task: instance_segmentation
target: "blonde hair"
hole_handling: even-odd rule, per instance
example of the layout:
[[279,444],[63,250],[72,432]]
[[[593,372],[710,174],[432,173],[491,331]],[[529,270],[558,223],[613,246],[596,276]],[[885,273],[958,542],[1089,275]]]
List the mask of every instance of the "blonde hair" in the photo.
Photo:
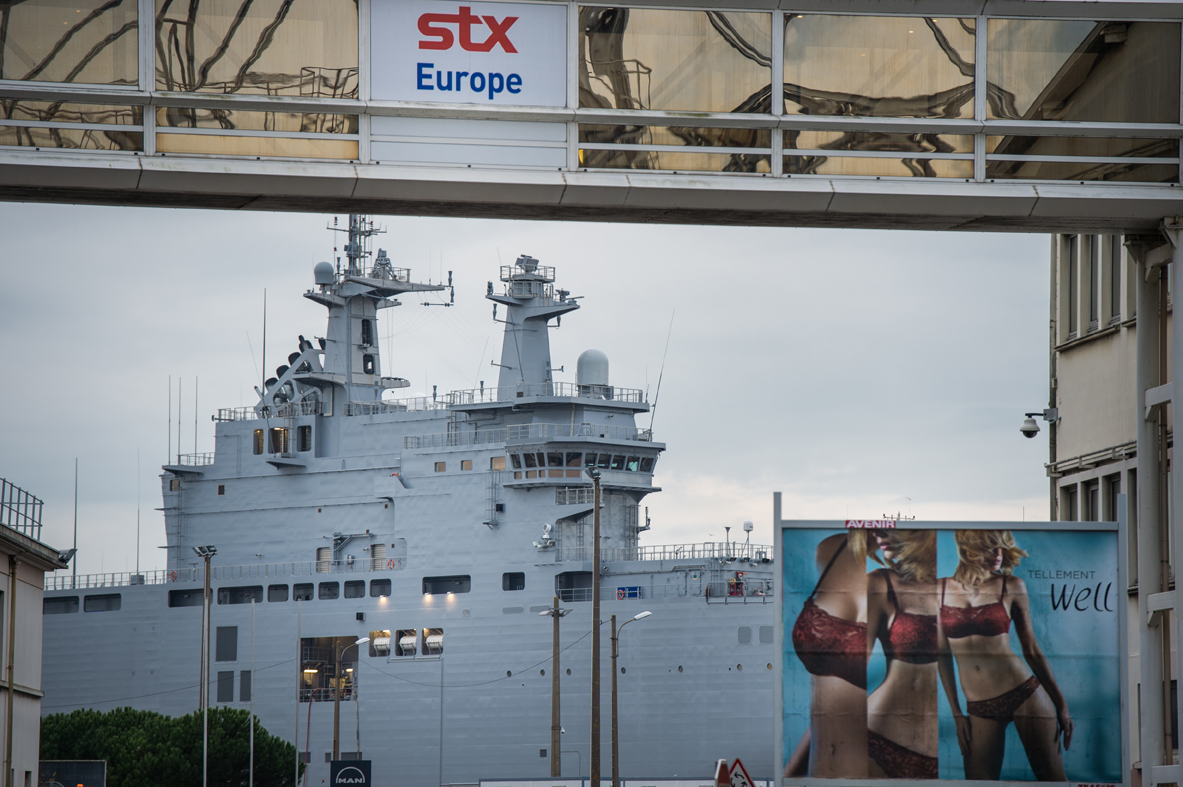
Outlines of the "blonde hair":
[[998,573],[1011,576],[1013,570],[1028,553],[1018,546],[1010,530],[956,530],[955,539],[958,550],[959,564],[952,577],[966,587],[978,587],[994,574],[990,568],[995,550],[1002,549],[1002,563]]
[[893,530],[890,534],[900,545],[896,558],[892,559],[874,557],[881,563],[887,566],[902,579],[909,582],[930,582],[936,580],[936,567],[937,545],[936,532],[932,530],[901,530]]
[[860,567],[864,566],[869,553],[872,560],[881,565],[885,565],[877,553],[869,548],[869,532],[864,529],[848,529],[846,543],[857,563]]

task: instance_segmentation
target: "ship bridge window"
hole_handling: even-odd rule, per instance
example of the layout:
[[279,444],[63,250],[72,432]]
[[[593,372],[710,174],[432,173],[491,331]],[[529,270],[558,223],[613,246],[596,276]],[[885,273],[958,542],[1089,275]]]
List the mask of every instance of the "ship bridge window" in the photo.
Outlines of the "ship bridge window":
[[533,453],[526,453],[522,455],[526,469],[535,468],[539,467],[537,456]]
[[[517,454],[510,454],[509,456],[513,469],[518,470],[522,468],[522,462],[520,456]],[[504,466],[501,468],[504,469]]]
[[625,465],[625,469],[631,472],[635,472],[639,471],[639,459],[635,456],[629,456],[626,461]]
[[365,598],[365,580],[357,580],[355,581],[346,581],[344,584],[345,598]]
[[611,462],[611,454],[602,453],[598,455],[596,467],[603,469],[608,469]]
[[268,602],[284,602],[288,601],[289,595],[289,589],[287,585],[269,585],[267,598]]
[[253,432],[253,454],[260,455],[263,453],[264,445],[264,430],[260,429],[255,429]]
[[363,369],[363,374],[371,375],[375,374],[375,365],[374,356],[366,353],[363,357],[363,361],[362,365]]
[[79,610],[79,598],[76,596],[68,597],[45,597],[43,600],[43,614],[47,615],[54,614],[60,614],[77,613]]
[[101,595],[88,595],[84,597],[84,612],[117,611],[121,609],[121,594],[103,594]]
[[300,601],[313,599],[313,583],[298,583],[293,585],[293,600]]
[[468,593],[471,589],[471,579],[469,575],[454,575],[450,576],[424,577],[422,581],[423,594],[432,595],[450,593]]
[[655,461],[655,457],[641,457],[640,462],[640,471],[648,473],[653,471]]
[[322,600],[330,600],[339,598],[340,589],[339,583],[335,582],[323,582],[319,583],[318,592],[318,598]]
[[624,470],[625,457],[622,455],[613,455],[610,469],[615,470]]
[[391,594],[391,579],[376,579],[370,581],[370,597],[389,597]]
[[582,456],[581,452],[566,452],[566,468],[580,468],[582,463]]
[[176,590],[169,591],[168,604],[169,608],[182,607],[194,607],[201,606],[203,602],[203,589],[195,588],[196,589]]
[[311,450],[312,446],[312,427],[308,425],[297,426],[297,451],[304,452]]
[[504,456],[496,456],[490,458],[490,470],[497,471],[504,471],[506,468],[506,460]]
[[562,467],[564,462],[563,455],[561,452],[547,452],[547,463],[548,467]]
[[519,591],[524,590],[525,582],[525,576],[524,572],[508,572],[503,574],[502,587],[503,591]]
[[219,605],[230,604],[240,604],[251,603],[252,600],[256,602],[261,602],[263,597],[263,586],[242,586],[240,587],[223,587],[218,589],[217,596],[217,602]]

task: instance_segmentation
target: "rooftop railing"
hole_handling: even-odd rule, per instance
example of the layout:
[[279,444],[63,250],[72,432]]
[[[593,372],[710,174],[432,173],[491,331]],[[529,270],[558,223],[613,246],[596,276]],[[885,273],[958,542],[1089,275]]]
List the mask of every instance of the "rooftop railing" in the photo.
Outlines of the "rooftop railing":
[[404,448],[416,449],[504,443],[519,443],[529,441],[591,438],[652,442],[651,430],[634,427],[593,424],[556,424],[536,423],[516,425],[502,428],[406,436],[404,440]]
[[272,418],[286,418],[305,415],[317,415],[321,413],[321,404],[320,400],[280,404],[273,407],[265,407],[257,409],[253,407],[223,408],[218,409],[217,414],[213,419],[218,422],[224,422],[258,420]]
[[452,405],[466,405],[484,403],[508,402],[527,397],[567,397],[604,400],[634,403],[645,402],[643,390],[623,388],[606,385],[593,385],[559,382],[550,383],[531,383],[498,388],[489,387],[480,389],[460,390],[447,393],[446,397]]
[[177,457],[177,465],[184,466],[209,466],[214,464],[215,460],[215,452],[203,452],[201,453],[179,454]]
[[0,479],[0,525],[8,527],[38,541],[41,535],[41,520],[43,501],[4,479]]
[[[732,542],[705,542],[688,544],[644,546],[630,548],[600,548],[601,562],[632,561],[664,561],[721,560],[727,562],[759,565],[771,562],[773,551],[772,546]],[[591,547],[571,547],[556,550],[556,562],[573,561],[586,561],[591,559]]]

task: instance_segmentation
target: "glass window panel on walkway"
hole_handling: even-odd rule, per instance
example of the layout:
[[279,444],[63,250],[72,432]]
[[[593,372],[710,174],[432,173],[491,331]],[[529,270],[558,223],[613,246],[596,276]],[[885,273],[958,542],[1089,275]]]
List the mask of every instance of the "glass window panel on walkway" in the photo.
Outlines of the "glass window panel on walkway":
[[138,12],[136,0],[25,0],[25,2],[0,2],[0,79],[133,86],[138,86]]

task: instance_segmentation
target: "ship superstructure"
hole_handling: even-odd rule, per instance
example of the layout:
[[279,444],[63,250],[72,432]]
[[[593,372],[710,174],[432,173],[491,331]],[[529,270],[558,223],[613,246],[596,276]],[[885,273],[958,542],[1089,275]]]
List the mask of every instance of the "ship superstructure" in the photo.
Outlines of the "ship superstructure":
[[[650,409],[642,391],[613,386],[606,354],[592,349],[579,356],[575,382],[557,381],[549,346],[549,328],[581,305],[556,283],[555,270],[524,254],[486,286],[494,317],[505,325],[497,386],[403,400],[389,395],[408,381],[384,373],[376,320],[401,294],[446,288],[415,282],[381,250],[370,260],[371,223],[351,216],[345,264],[318,263],[307,298],[328,308],[325,337],[297,337],[295,350],[260,388],[256,406],[217,412],[214,453],[177,456],[162,475],[169,568],[151,575],[53,579],[45,599],[45,712],[130,705],[176,715],[197,708],[203,576],[194,547],[214,544],[210,699],[242,707],[252,699],[263,724],[309,754],[308,784],[327,777],[334,698],[353,705],[342,712],[342,757],[361,754],[400,785],[431,785],[550,775],[551,621],[540,615],[556,594],[573,611],[561,625],[562,774],[588,775],[592,571],[601,571],[602,618],[654,614],[629,630],[621,645],[621,770],[626,776],[660,778],[711,773],[715,759],[742,757],[756,778],[772,776],[773,621],[771,548],[728,543],[649,547],[639,543],[650,522],[643,505],[664,445],[635,420]],[[592,546],[593,467],[601,479],[601,550],[597,561]],[[254,671],[248,648],[254,600]],[[335,653],[343,647],[342,672],[335,675]]]

